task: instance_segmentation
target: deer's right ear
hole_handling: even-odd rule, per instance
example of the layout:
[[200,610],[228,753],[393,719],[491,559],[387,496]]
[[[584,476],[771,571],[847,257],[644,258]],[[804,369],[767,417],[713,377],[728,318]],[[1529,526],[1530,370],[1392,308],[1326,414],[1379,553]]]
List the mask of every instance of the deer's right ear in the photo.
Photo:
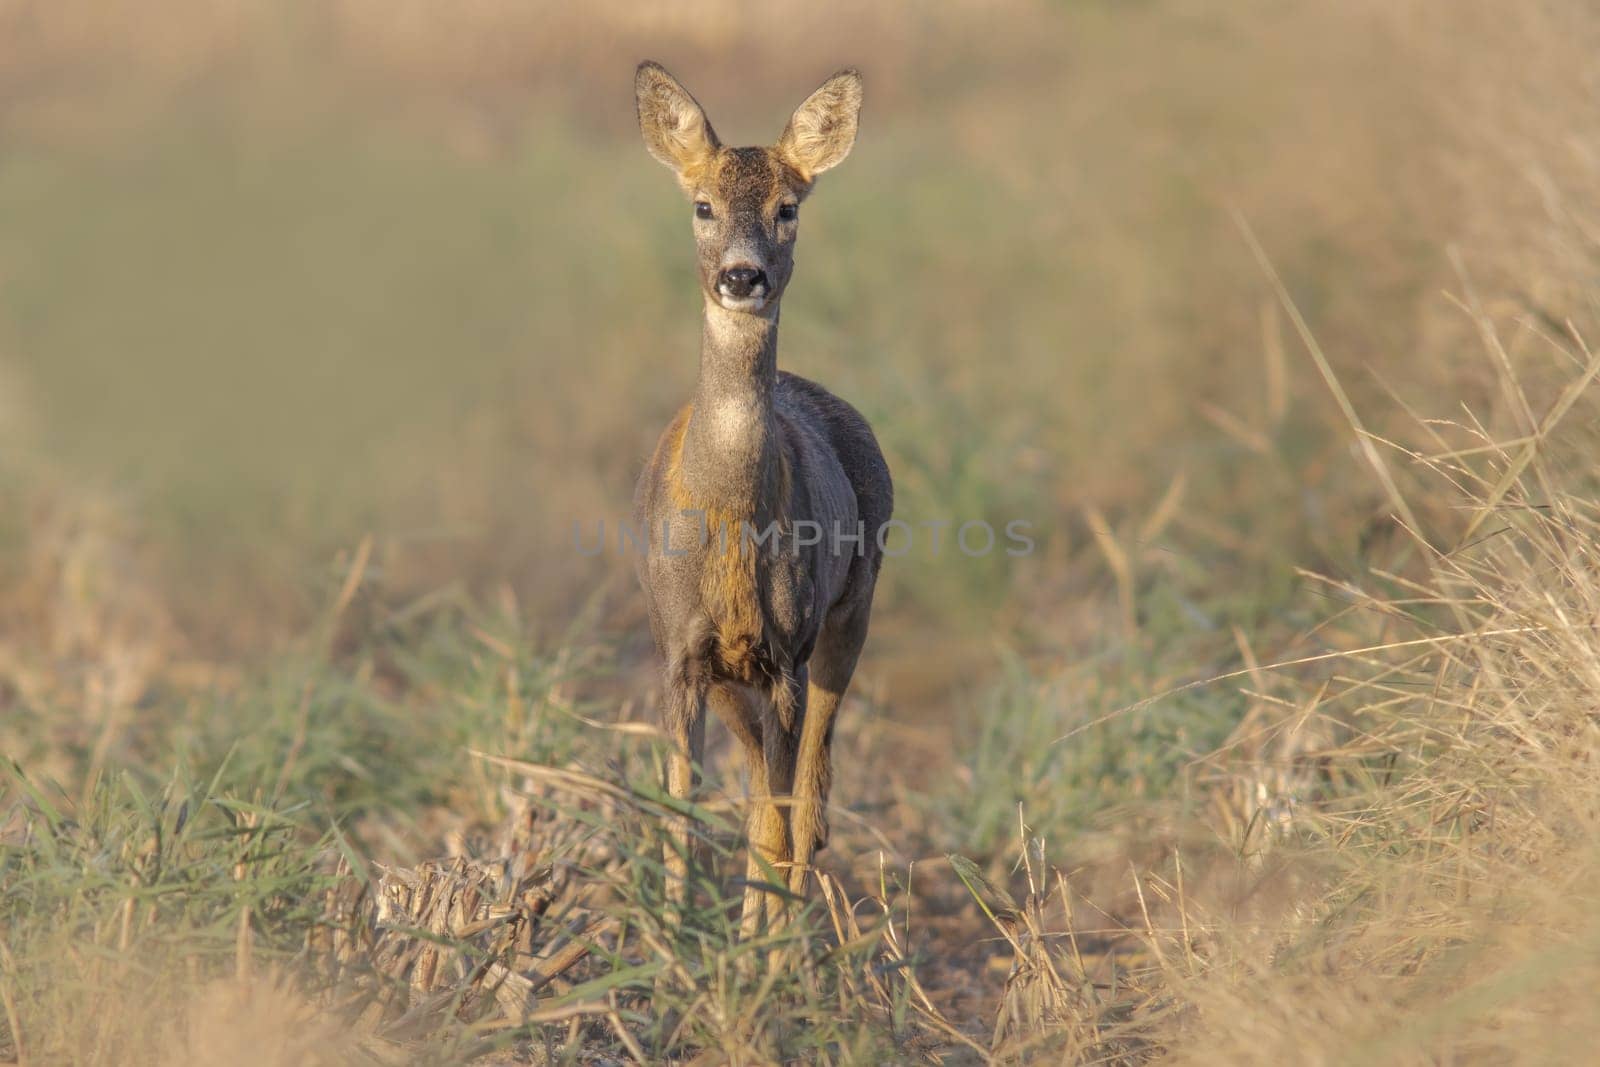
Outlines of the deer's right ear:
[[635,82],[638,117],[643,138],[649,152],[660,162],[674,169],[686,183],[696,172],[710,163],[720,143],[702,109],[691,95],[661,65],[645,60],[637,69]]

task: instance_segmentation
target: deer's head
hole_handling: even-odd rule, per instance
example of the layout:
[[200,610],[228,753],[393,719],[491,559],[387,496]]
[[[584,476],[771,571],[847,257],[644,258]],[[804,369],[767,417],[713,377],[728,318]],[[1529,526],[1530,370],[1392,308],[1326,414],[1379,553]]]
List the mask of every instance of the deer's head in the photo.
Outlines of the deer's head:
[[774,147],[724,148],[696,100],[662,67],[647,60],[635,73],[638,114],[645,145],[657,160],[673,169],[692,203],[701,285],[708,299],[733,312],[773,315],[792,272],[800,204],[811,190],[816,176],[843,161],[855,141],[862,95],[861,75],[845,69],[831,77],[797,109]]

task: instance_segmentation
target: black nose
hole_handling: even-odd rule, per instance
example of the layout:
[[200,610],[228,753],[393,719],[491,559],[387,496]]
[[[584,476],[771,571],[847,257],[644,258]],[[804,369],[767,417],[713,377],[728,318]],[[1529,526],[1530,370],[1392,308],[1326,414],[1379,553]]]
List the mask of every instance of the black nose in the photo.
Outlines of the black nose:
[[737,267],[723,270],[718,278],[718,288],[729,296],[737,298],[748,297],[756,287],[766,285],[766,277],[762,270],[752,267]]

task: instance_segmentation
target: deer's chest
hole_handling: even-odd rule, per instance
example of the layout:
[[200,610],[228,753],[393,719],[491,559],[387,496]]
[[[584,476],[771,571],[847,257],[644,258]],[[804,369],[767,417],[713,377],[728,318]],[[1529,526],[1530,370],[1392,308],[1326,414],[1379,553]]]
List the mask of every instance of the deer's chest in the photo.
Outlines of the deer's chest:
[[712,527],[700,575],[701,603],[715,638],[715,657],[720,673],[739,681],[755,683],[778,676],[782,669],[807,656],[814,640],[815,592],[807,567],[794,549],[793,532],[776,527],[761,528],[743,522],[735,529]]

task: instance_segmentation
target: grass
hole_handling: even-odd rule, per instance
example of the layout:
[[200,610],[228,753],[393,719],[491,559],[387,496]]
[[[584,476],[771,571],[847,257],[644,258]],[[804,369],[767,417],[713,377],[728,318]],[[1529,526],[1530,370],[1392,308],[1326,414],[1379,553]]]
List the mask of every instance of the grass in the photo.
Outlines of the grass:
[[[326,801],[315,776],[250,771],[227,760],[207,782],[178,771],[157,795],[145,792],[131,773],[98,782],[77,802],[10,769],[12,791],[21,798],[0,851],[0,917],[5,918],[5,1049],[26,1062],[202,1062],[219,1047],[257,1062],[472,1061],[501,1051],[543,1048],[559,1062],[591,1062],[598,1042],[625,1050],[699,1048],[733,1059],[883,1059],[919,1037],[909,998],[916,985],[894,947],[894,917],[887,902],[860,901],[886,921],[871,925],[836,883],[784,933],[751,941],[738,938],[737,898],[709,880],[684,921],[668,923],[661,895],[661,818],[670,803],[645,772],[614,762],[611,782],[546,764],[497,759],[479,763],[487,783],[478,818],[455,831],[470,859],[379,873],[357,853],[353,831],[311,828],[316,802],[285,799],[307,791]],[[725,868],[734,862],[735,827],[710,812],[701,816],[705,843]],[[511,1013],[502,965],[547,976]],[[581,929],[584,954],[568,959],[551,947]],[[537,714],[534,735],[560,734],[562,725]],[[502,940],[480,936],[503,928],[508,914],[523,916]],[[476,903],[497,884],[511,887],[495,903]],[[497,808],[501,825],[490,833],[488,811]],[[246,789],[253,799],[239,799],[224,783]],[[260,1009],[270,1025],[243,1021]],[[575,1026],[598,1017],[600,1033]],[[311,1027],[279,1034],[273,1024]]]
[[[1495,5],[1463,2],[1445,31],[1391,5],[1267,4],[1230,8],[1168,3],[928,12],[811,7],[780,34],[746,9],[658,17],[606,2],[572,15],[339,5],[337,16],[253,7],[77,21],[26,3],[27,54],[0,62],[0,713],[0,1060],[22,1063],[589,1062],[1571,1062],[1593,1046],[1597,544],[1593,266],[1593,15],[1555,0],[1509,31]],[[735,936],[741,786],[732,752],[714,729],[706,797],[692,810],[708,857],[685,924],[661,900],[662,742],[652,716],[655,680],[627,559],[570,552],[570,524],[621,517],[641,458],[690,385],[697,326],[681,200],[632,132],[625,75],[647,49],[686,77],[730,136],[775,125],[808,85],[846,60],[869,71],[862,144],[808,205],[798,273],[784,311],[783,361],[861,405],[890,455],[903,519],[1030,520],[1037,550],[1025,557],[914,554],[891,563],[839,737],[833,835],[819,884],[789,930],[750,942]]]
[[[5,918],[7,1045],[13,1057],[97,1063],[120,1057],[149,1061],[159,1059],[183,1017],[159,1010],[234,964],[243,938],[251,937],[251,951],[264,960],[286,959],[317,915],[315,852],[296,840],[294,810],[281,813],[177,773],[159,793],[145,792],[128,774],[98,784],[84,804],[65,802],[11,768],[12,784],[32,799],[35,811],[4,850],[4,892],[0,913]],[[105,1010],[105,1005],[144,1003],[153,1011]],[[35,1024],[40,1018],[60,1020],[50,1031]]]
[[[987,1035],[932,1002],[918,971],[934,968],[950,934],[913,946],[914,881],[886,877],[858,901],[833,878],[792,929],[772,940],[740,941],[734,919],[737,886],[704,880],[688,922],[671,924],[659,895],[660,736],[642,723],[603,730],[561,693],[587,670],[583,637],[541,653],[511,618],[450,596],[357,626],[368,554],[358,551],[331,610],[276,667],[186,717],[162,709],[137,736],[152,752],[181,751],[180,768],[158,781],[150,757],[118,755],[130,770],[102,771],[90,755],[78,796],[14,769],[2,869],[7,1047],[30,1062],[185,1062],[252,1031],[234,1012],[277,1012],[325,1036],[321,1054],[462,1063],[501,1053],[585,1063],[591,1055],[692,1053],[730,1060],[878,1061],[944,1053],[984,1060],[1185,1058],[1192,1047],[1235,1061],[1270,1062],[1314,1048],[1317,1060],[1431,1061],[1440,1055],[1561,1057],[1581,1045],[1592,966],[1593,791],[1588,768],[1596,654],[1594,549],[1600,518],[1582,466],[1569,475],[1561,461],[1594,426],[1584,388],[1600,361],[1574,348],[1589,369],[1542,403],[1540,440],[1497,446],[1470,423],[1426,427],[1438,500],[1461,499],[1453,551],[1422,538],[1375,594],[1309,575],[1348,601],[1318,627],[1325,652],[1290,657],[1286,669],[1247,660],[1242,691],[1190,680],[1092,719],[1078,685],[1152,667],[1127,659],[1043,681],[1014,659],[976,717],[952,787],[917,796],[911,824],[881,818],[876,833],[957,843],[948,867],[1013,959]],[[405,925],[327,910],[340,885],[372,885],[368,854],[405,854],[442,833],[471,864],[522,852],[577,885],[536,929],[607,925],[577,971],[515,1012],[482,977],[513,948],[475,946],[477,905],[403,950],[354,952],[337,982],[313,948],[331,927],[413,939]],[[705,842],[724,871],[736,862],[737,833],[721,800],[702,812]],[[1050,867],[1042,840],[1073,843],[1081,862],[1105,868],[1108,839],[1123,869],[1086,878]],[[419,985],[417,946],[435,942],[466,985]],[[410,988],[356,1013],[348,974],[377,970],[359,989]],[[1024,895],[1012,897],[1005,860],[1021,828]],[[312,1053],[275,1038],[253,1052],[269,1063]],[[535,834],[507,845],[506,822]]]
[[1072,670],[1059,677],[1039,678],[1013,659],[958,727],[969,743],[957,759],[953,778],[935,796],[942,820],[962,827],[961,849],[1010,865],[1020,818],[1037,836],[1055,843],[1099,826],[1114,824],[1129,809],[1179,790],[1192,763],[1221,744],[1243,714],[1243,699],[1235,694],[1202,694],[1122,715],[1101,726],[1090,726],[1100,709],[1133,703],[1131,691],[1106,686],[1088,670]]

